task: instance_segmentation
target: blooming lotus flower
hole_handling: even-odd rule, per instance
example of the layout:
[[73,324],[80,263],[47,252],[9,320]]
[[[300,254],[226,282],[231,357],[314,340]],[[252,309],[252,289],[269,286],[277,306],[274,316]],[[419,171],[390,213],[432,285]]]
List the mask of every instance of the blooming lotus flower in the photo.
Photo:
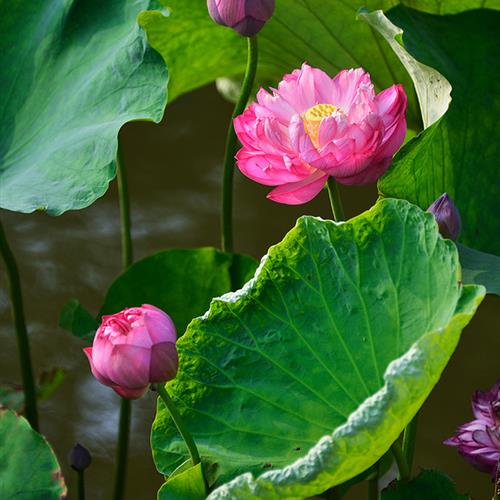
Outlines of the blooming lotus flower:
[[406,133],[406,95],[401,85],[393,85],[376,95],[368,73],[361,68],[340,71],[333,79],[321,70],[303,64],[302,68],[287,75],[271,93],[260,88],[256,101],[234,120],[235,130],[243,146],[236,156],[238,166],[242,173],[259,183],[276,187],[268,196],[271,200],[288,204],[302,204],[312,199],[323,187],[329,175],[342,184],[365,184],[373,182],[381,176],[390,165],[394,154],[402,144]]
[[444,444],[457,447],[459,453],[472,465],[480,471],[489,473],[493,478],[496,474],[500,459],[500,379],[490,390],[485,392],[477,391],[474,395],[472,401],[472,408],[475,420],[464,424],[458,428],[455,436],[446,440]]
[[427,211],[433,213],[438,224],[441,235],[446,238],[456,240],[460,232],[461,226],[461,220],[459,211],[447,193],[444,193],[430,205]]
[[123,397],[130,399],[135,399],[141,396],[148,388],[149,384],[164,382],[175,377],[178,366],[178,359],[176,347],[176,329],[170,317],[157,307],[145,304],[140,307],[127,308],[118,313],[103,317],[102,322],[96,333],[92,348],[86,348],[84,351],[89,361],[93,375],[103,384],[110,387]]
[[210,16],[217,23],[231,28],[245,36],[252,36],[258,33],[273,14],[275,6],[275,0],[207,0],[207,4]]

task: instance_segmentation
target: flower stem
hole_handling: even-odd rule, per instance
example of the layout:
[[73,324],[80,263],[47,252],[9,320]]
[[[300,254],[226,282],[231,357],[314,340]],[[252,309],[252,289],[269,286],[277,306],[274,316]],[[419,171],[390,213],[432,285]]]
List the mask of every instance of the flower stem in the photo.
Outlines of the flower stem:
[[418,414],[416,414],[412,421],[408,425],[404,431],[402,448],[409,468],[409,472],[411,472],[415,450],[417,430],[418,420]]
[[85,490],[84,475],[84,471],[82,470],[77,472],[78,477],[77,482],[78,480],[78,500],[85,500]]
[[[126,172],[121,153],[119,146],[116,159],[118,192],[120,211],[121,235],[122,259],[122,265],[123,271],[129,268],[133,261],[133,252],[131,230],[130,205]],[[122,397],[121,401],[117,451],[114,497],[115,500],[120,500],[124,497],[128,454],[131,416],[131,401]]]
[[9,290],[11,306],[11,312],[17,339],[17,345],[22,377],[25,405],[25,414],[32,428],[37,431],[39,430],[36,390],[33,373],[28,335],[25,318],[20,278],[17,264],[13,253],[9,246],[3,226],[0,221],[0,252],[4,260],[9,286]]
[[378,476],[375,476],[368,481],[368,499],[371,500],[378,500],[379,496],[378,485]]
[[331,207],[333,215],[335,221],[338,222],[345,220],[345,216],[338,186],[336,182],[333,177],[328,177],[327,185],[327,189],[329,197]]
[[391,447],[391,450],[397,464],[399,472],[398,478],[401,480],[410,480],[410,470],[404,454],[402,449],[398,441],[395,441]]
[[258,45],[256,36],[246,38],[248,45],[246,70],[239,99],[236,104],[232,115],[227,134],[223,176],[222,197],[221,238],[221,246],[223,251],[232,252],[233,248],[232,216],[233,194],[234,159],[238,148],[238,140],[234,128],[233,122],[234,118],[243,112],[247,103],[254,83],[258,59]]
[[122,158],[121,152],[119,147],[116,160],[117,170],[117,175],[118,191],[120,211],[121,233],[122,259],[122,265],[124,271],[133,263],[133,252],[131,232],[130,206],[128,190],[128,186],[125,167]]
[[125,398],[121,398],[118,442],[117,455],[114,492],[114,500],[120,500],[123,498],[125,490],[125,481],[126,477],[127,461],[129,442],[131,411],[131,401]]
[[194,466],[201,462],[197,447],[191,435],[187,429],[181,416],[175,405],[168,394],[168,393],[164,384],[158,384],[156,386],[158,393],[169,411],[172,418],[188,449],[193,467]]

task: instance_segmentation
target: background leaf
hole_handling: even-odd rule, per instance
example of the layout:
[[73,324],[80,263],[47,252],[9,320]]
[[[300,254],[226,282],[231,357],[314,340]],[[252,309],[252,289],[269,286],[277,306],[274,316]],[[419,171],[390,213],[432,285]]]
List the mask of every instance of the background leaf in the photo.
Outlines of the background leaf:
[[0,0],[0,30],[2,34],[0,42],[0,95],[0,207],[21,212],[43,210],[55,216],[67,210],[86,207],[106,192],[109,181],[114,177],[118,130],[126,121],[141,119],[160,121],[166,102],[167,71],[161,57],[147,46],[144,35],[135,21],[139,11],[152,7],[150,0],[87,0],[56,0],[49,2],[12,2]]
[[440,472],[435,470],[423,470],[419,475],[409,481],[395,481],[382,491],[381,496],[381,500],[417,500],[428,499],[451,500],[468,500],[471,498],[467,495],[462,495],[456,492],[454,483],[446,476]]
[[19,417],[10,411],[0,409],[0,497],[4,500],[15,499],[42,499],[47,500],[64,498],[66,494],[66,488],[58,462],[53,452],[44,437],[32,430],[27,421],[23,417]]
[[492,293],[500,296],[500,257],[475,250],[459,244],[457,245],[460,257],[460,261],[462,268],[462,282],[483,285],[486,289],[488,293]]
[[498,158],[500,154],[500,129],[497,124],[500,113],[500,68],[498,64],[500,12],[492,10],[481,10],[466,12],[452,16],[434,16],[399,7],[388,13],[390,22],[379,12],[365,17],[387,37],[394,36],[389,23],[394,23],[404,31],[402,39],[405,49],[420,62],[438,70],[452,85],[452,101],[447,112],[442,118],[404,146],[395,157],[392,167],[379,181],[378,186],[382,196],[404,198],[426,209],[443,192],[448,192],[460,210],[463,226],[459,240],[468,246],[490,253],[500,255],[500,240],[494,236],[500,234],[500,198],[498,194]]
[[[218,466],[219,482],[249,471],[211,494],[210,498],[304,498],[352,478],[368,468],[385,453],[428,396],[457,344],[461,329],[467,324],[485,293],[482,287],[459,285],[460,271],[455,244],[440,237],[433,216],[402,200],[383,200],[369,211],[341,225],[305,216],[281,243],[271,248],[255,277],[241,290],[214,300],[207,315],[191,322],[184,337],[177,342],[181,362],[178,377],[168,385],[205,460]],[[185,459],[185,447],[161,402],[152,432],[153,451],[158,470],[167,475]]]

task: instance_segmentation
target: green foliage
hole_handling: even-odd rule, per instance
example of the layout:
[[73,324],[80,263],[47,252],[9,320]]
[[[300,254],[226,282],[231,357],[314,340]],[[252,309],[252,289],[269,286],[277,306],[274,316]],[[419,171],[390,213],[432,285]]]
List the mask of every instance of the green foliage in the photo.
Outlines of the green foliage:
[[381,500],[417,500],[428,499],[451,500],[469,500],[470,496],[458,494],[452,481],[446,476],[440,472],[435,470],[423,470],[418,476],[409,481],[396,481],[383,490],[381,496]]
[[[343,68],[363,66],[371,73],[375,86],[379,90],[398,82],[403,83],[410,97],[409,119],[413,128],[419,129],[421,125],[417,104],[410,79],[402,66],[389,48],[384,46],[383,39],[364,23],[356,21],[357,11],[367,3],[361,0],[342,1],[334,0],[277,0],[275,14],[259,35],[259,58],[258,81],[266,84],[279,82],[283,75],[301,66],[304,61],[321,68],[333,76]],[[245,39],[229,29],[215,24],[208,15],[206,2],[198,0],[161,0],[169,12],[168,17],[157,11],[141,13],[139,23],[146,29],[149,43],[163,55],[170,72],[169,93],[170,101],[187,92],[222,77],[240,77],[244,72],[246,61],[246,44]]]
[[42,499],[47,500],[64,498],[66,494],[66,488],[57,459],[43,436],[32,430],[28,423],[23,417],[19,417],[10,411],[0,409],[0,496],[1,500],[18,499],[23,500]]
[[[439,378],[458,341],[462,328],[468,323],[484,295],[483,287],[460,285],[460,269],[455,244],[440,237],[433,216],[403,200],[382,200],[371,210],[343,224],[303,216],[281,243],[271,248],[256,275],[241,291],[213,300],[208,314],[191,322],[184,337],[177,342],[181,362],[178,377],[169,384],[169,390],[178,405],[205,461],[216,467],[220,482],[239,476],[212,493],[210,498],[303,498],[349,480],[377,462],[416,413]],[[186,459],[184,446],[165,408],[160,402],[152,436],[153,453],[159,471],[167,475]]]
[[203,474],[202,463],[192,467],[190,459],[180,467],[178,471],[174,472],[163,485],[158,492],[158,500],[204,500],[206,497],[206,491],[205,482]]
[[[500,111],[500,91],[498,27],[500,23],[500,12],[491,10],[478,10],[450,16],[434,16],[399,7],[388,13],[390,21],[381,14],[376,13],[366,16],[367,20],[391,41],[395,35],[393,23],[404,31],[402,42],[407,52],[421,63],[436,69],[452,84],[452,99],[449,109],[442,118],[404,146],[397,155],[389,172],[379,180],[379,190],[383,196],[405,198],[425,209],[444,192],[448,192],[458,207],[462,216],[463,228],[460,241],[469,246],[483,251],[500,255],[500,220],[497,216],[500,210],[500,198],[498,194],[498,158],[500,154],[500,129],[497,122]],[[436,104],[432,98],[423,102],[424,116],[433,112],[425,109],[427,103]],[[423,68],[419,79],[425,79],[432,76]],[[406,52],[400,48],[399,54]],[[395,40],[401,41],[400,35]]]
[[166,102],[167,72],[161,57],[147,46],[144,34],[137,25],[136,18],[140,11],[151,7],[150,0],[90,0],[85,2],[74,0],[56,0],[49,2],[12,2],[0,0],[0,33],[0,65],[3,69],[0,78],[1,110],[0,117],[0,207],[22,212],[41,210],[57,215],[67,210],[86,207],[105,192],[109,182],[114,177],[118,130],[125,122],[140,119],[160,121]]
[[[127,307],[135,307],[146,303],[154,305],[167,312],[173,318],[179,337],[183,333],[191,320],[205,312],[208,308],[212,298],[230,291],[231,289],[240,287],[252,277],[257,267],[257,262],[249,256],[225,253],[213,248],[206,247],[196,249],[173,249],[162,251],[136,262],[113,282],[107,293],[104,304],[98,316],[116,313]],[[67,302],[61,312],[59,323],[61,327],[69,331],[86,342],[91,343],[100,322],[83,308],[79,302],[73,299]]]
[[462,245],[458,244],[458,248],[462,270],[462,281],[465,283],[470,283],[483,285],[489,293],[495,294],[500,296],[500,257],[475,250]]

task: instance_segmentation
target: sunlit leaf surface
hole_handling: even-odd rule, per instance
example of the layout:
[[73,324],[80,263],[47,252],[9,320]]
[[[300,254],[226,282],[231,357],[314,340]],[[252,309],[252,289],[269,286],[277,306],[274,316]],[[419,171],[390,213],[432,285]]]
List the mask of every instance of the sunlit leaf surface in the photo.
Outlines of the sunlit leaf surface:
[[[207,315],[193,321],[179,343],[180,365],[178,377],[168,385],[205,460],[216,465],[220,482],[249,471],[213,492],[210,498],[304,498],[352,478],[373,464],[385,453],[427,397],[454,350],[462,331],[485,294],[483,287],[461,286],[457,251],[453,242],[440,238],[433,216],[403,200],[383,200],[369,211],[341,225],[311,217],[303,217],[281,243],[271,248],[254,279],[240,291],[214,300]],[[152,443],[157,468],[166,475],[185,459],[185,447],[161,403],[153,426]]]
[[45,210],[54,216],[68,210],[86,207],[105,192],[109,182],[114,177],[118,130],[126,122],[140,119],[160,121],[166,102],[167,71],[161,57],[147,45],[144,34],[136,22],[137,13],[152,6],[150,0],[90,0],[86,1],[66,0],[27,2],[11,2],[0,0],[0,68],[0,207],[21,212]]

